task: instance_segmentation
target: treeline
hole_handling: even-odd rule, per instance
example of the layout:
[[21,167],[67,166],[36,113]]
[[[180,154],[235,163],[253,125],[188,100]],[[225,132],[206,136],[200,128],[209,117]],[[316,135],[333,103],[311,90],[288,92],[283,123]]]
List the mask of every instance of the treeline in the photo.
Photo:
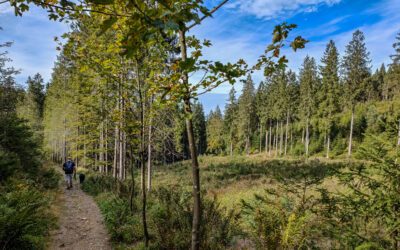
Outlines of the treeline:
[[270,156],[299,155],[318,155],[327,157],[351,155],[354,148],[358,147],[363,141],[365,133],[379,134],[389,130],[394,140],[398,140],[400,120],[398,97],[400,93],[400,34],[394,44],[395,52],[391,57],[393,61],[387,68],[383,65],[371,74],[371,63],[362,32],[358,30],[353,33],[353,38],[346,47],[345,54],[341,58],[333,40],[328,43],[319,65],[314,58],[306,56],[298,74],[286,68],[276,72],[267,78],[255,89],[254,83],[250,75],[245,79],[241,95],[236,100],[235,89],[231,90],[228,102],[223,115],[218,107],[209,114],[207,124],[207,152],[211,153],[231,155],[237,153],[264,152]]
[[43,81],[39,74],[28,80],[28,90],[16,83],[15,76],[20,72],[16,69],[7,65],[11,60],[8,56],[6,50],[12,43],[0,43],[0,176],[0,249],[45,249],[49,232],[55,224],[55,218],[50,212],[50,203],[52,199],[52,192],[48,192],[58,187],[60,176],[53,168],[43,166],[44,157],[41,146],[43,137],[41,117],[44,99],[44,90]]

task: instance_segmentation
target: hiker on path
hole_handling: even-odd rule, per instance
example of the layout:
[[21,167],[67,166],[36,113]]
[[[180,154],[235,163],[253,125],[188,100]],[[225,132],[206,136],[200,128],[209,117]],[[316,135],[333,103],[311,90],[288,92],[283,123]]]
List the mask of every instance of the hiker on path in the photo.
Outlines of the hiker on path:
[[76,174],[76,169],[75,164],[69,156],[67,160],[63,165],[63,169],[65,173],[65,178],[67,185],[67,189],[71,189],[72,187],[72,179],[74,174]]

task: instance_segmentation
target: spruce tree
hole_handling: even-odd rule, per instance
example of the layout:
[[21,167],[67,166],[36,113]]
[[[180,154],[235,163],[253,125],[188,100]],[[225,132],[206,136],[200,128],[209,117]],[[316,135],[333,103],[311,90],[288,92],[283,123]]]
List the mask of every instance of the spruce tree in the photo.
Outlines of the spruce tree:
[[369,53],[366,48],[365,43],[365,38],[363,32],[358,30],[353,33],[352,40],[346,47],[345,55],[343,59],[344,86],[345,94],[347,105],[351,112],[351,117],[349,138],[348,149],[348,156],[351,156],[352,152],[353,133],[354,119],[354,112],[355,106],[358,101],[366,100],[366,95],[365,90],[369,87],[365,86],[366,79],[370,74],[370,66]]
[[389,66],[389,68],[387,74],[385,75],[383,93],[383,99],[386,100],[392,99],[394,97],[399,95],[400,91],[400,33],[398,33],[396,37],[396,41],[393,45],[395,52],[394,54],[390,56],[392,60],[392,62]]
[[243,91],[242,89],[242,94],[239,98],[238,103],[238,115],[239,121],[238,123],[239,137],[244,144],[244,150],[248,156],[250,152],[251,142],[251,137],[254,131],[256,122],[255,123],[256,118],[255,113],[255,93],[254,82],[249,74],[244,82]]
[[229,98],[228,103],[225,107],[224,118],[224,129],[226,136],[226,145],[229,145],[229,152],[230,156],[232,156],[237,140],[237,136],[238,130],[237,132],[238,116],[238,105],[235,94],[237,94],[233,86],[229,93]]
[[197,102],[193,104],[193,127],[196,140],[197,152],[200,155],[206,153],[207,149],[207,140],[206,123],[206,119],[204,113],[203,106],[202,104]]
[[319,82],[316,63],[314,58],[307,56],[305,57],[302,67],[300,71],[300,113],[304,124],[305,130],[305,143],[304,141],[305,149],[305,154],[307,158],[309,155],[310,131],[310,120],[313,115],[315,111],[315,95]]
[[338,73],[339,67],[339,55],[335,43],[331,40],[328,44],[326,48],[323,56],[321,60],[322,64],[324,64],[320,67],[321,77],[322,75],[321,83],[319,106],[319,111],[322,117],[323,130],[326,136],[326,158],[329,158],[330,147],[331,141],[331,131],[333,120],[334,114],[338,111],[339,107],[339,77]]

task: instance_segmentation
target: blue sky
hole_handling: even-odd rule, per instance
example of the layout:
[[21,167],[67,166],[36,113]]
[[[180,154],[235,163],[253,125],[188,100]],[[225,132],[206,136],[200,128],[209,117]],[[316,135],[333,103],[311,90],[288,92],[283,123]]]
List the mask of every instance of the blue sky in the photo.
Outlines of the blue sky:
[[[395,38],[396,33],[400,32],[400,0],[249,0],[230,0],[228,4],[215,14],[213,19],[206,19],[202,25],[193,29],[191,33],[201,38],[206,38],[212,41],[213,46],[205,50],[205,58],[227,62],[243,58],[250,64],[255,62],[258,55],[262,53],[270,40],[270,35],[274,25],[286,21],[290,23],[295,23],[299,26],[293,34],[302,36],[310,40],[305,49],[297,53],[287,50],[283,51],[288,55],[290,67],[297,72],[305,55],[313,56],[319,61],[327,43],[331,39],[335,41],[342,56],[346,45],[350,41],[352,33],[358,28],[365,33],[367,47],[369,51],[373,69],[384,63],[390,62],[389,56],[393,51],[392,44]],[[4,4],[0,8],[0,27],[4,28],[0,33],[0,42],[13,41],[13,46],[9,50],[9,55],[13,60],[12,65],[22,70],[17,79],[22,85],[26,80],[27,76],[38,72],[42,74],[47,82],[50,79],[53,65],[57,55],[56,44],[52,39],[68,31],[68,25],[63,23],[48,21],[45,11],[34,8],[22,17],[15,17],[11,9]],[[207,113],[218,105],[223,108],[231,85],[225,84],[200,98]],[[255,72],[253,76],[256,83],[262,80],[262,72]],[[212,6],[218,3],[218,0],[209,0],[208,4]],[[240,93],[242,86],[238,83],[234,88]]]

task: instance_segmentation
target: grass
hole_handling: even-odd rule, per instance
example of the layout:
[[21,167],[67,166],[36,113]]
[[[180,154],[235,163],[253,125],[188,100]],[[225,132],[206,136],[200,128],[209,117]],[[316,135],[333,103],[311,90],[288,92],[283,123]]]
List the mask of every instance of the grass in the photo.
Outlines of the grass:
[[[264,154],[257,154],[248,156],[200,156],[199,159],[202,189],[206,190],[207,196],[216,197],[223,206],[232,209],[236,209],[241,200],[246,200],[254,197],[254,194],[264,194],[266,189],[277,188],[283,184],[300,184],[314,179],[319,180],[318,187],[323,187],[329,190],[339,190],[338,182],[333,175],[335,171],[351,163],[346,160],[331,160],[323,158],[312,158],[307,161],[303,159],[289,157],[287,158],[270,158]],[[178,184],[183,185],[189,190],[191,190],[191,161],[184,161],[170,165],[156,167],[153,183],[155,187],[164,186],[169,186]],[[308,195],[312,194],[313,190],[309,189]]]

